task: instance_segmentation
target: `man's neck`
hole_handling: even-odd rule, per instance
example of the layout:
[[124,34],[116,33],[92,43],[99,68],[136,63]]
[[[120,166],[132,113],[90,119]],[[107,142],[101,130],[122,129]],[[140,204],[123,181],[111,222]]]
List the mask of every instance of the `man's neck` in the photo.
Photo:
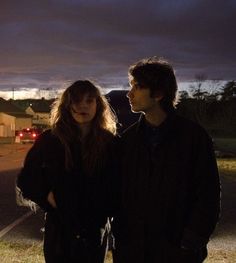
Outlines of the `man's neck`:
[[153,110],[146,113],[145,114],[145,118],[148,123],[154,126],[158,126],[166,119],[167,115],[167,113],[163,110],[161,108],[157,108]]

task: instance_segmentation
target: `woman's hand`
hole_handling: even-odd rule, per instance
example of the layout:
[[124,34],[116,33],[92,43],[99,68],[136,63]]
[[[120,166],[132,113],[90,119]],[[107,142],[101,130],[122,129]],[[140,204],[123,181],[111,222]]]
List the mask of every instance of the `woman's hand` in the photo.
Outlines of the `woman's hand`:
[[50,191],[47,197],[47,200],[49,203],[53,208],[57,208],[57,205],[55,200],[54,195],[52,191]]

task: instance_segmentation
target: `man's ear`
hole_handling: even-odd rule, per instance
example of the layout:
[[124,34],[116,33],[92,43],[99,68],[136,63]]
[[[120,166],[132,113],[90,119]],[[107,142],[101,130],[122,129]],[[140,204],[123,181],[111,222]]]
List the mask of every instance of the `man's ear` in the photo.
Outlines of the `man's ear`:
[[158,101],[163,100],[161,99],[165,96],[161,93],[163,92],[157,91],[154,96],[155,101],[160,102]]

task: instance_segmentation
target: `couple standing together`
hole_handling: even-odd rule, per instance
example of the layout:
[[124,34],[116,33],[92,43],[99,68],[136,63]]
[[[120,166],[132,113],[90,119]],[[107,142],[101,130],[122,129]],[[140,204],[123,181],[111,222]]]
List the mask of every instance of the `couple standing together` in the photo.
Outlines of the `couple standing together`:
[[87,80],[79,80],[67,88],[52,109],[51,115],[52,123],[51,129],[41,134],[27,154],[24,165],[17,179],[17,185],[23,197],[37,203],[46,213],[44,244],[44,254],[46,263],[103,263],[109,237],[114,236],[113,263],[202,263],[207,255],[207,244],[218,220],[220,207],[220,183],[211,139],[202,127],[177,115],[174,107],[176,98],[177,86],[175,75],[172,66],[167,62],[155,56],[138,62],[129,67],[129,81],[131,89],[127,93],[132,112],[142,112],[140,119],[125,131],[120,137],[116,136],[116,119],[111,110],[107,101],[94,84]]

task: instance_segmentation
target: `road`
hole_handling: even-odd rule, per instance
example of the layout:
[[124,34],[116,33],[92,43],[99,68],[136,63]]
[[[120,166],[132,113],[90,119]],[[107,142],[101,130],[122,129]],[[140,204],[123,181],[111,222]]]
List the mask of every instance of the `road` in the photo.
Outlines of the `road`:
[[[15,180],[23,161],[27,151],[28,151],[31,146],[30,144],[22,145],[11,145],[4,150],[2,145],[0,143],[0,232],[27,213],[29,212],[29,209],[24,207],[17,207],[15,200]],[[223,177],[222,179],[222,208],[221,219],[211,240],[208,246],[210,250],[236,250],[236,194],[236,180],[233,181]],[[4,235],[1,239],[10,240],[20,240],[24,239],[24,242],[41,242],[42,238],[42,233],[40,233],[40,229],[43,225],[43,213],[38,211],[37,213],[30,216]]]
[[27,243],[34,242],[41,242],[43,237],[42,232],[41,234],[40,229],[43,225],[43,213],[39,211],[30,215],[24,219],[30,211],[28,207],[20,207],[16,205],[15,194],[15,183],[16,177],[19,171],[22,166],[23,161],[27,152],[32,145],[30,144],[20,145],[22,144],[2,145],[0,143],[0,236],[1,240],[19,241],[23,241]]

